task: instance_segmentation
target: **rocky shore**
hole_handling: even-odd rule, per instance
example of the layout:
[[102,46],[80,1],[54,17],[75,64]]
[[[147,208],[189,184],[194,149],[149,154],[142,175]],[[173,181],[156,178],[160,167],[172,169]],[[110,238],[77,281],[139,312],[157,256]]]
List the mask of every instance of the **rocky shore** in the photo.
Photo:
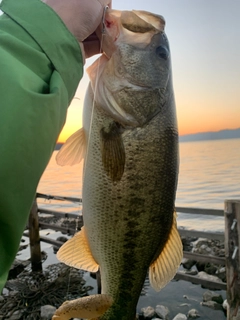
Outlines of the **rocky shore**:
[[[226,282],[226,269],[221,265],[214,264],[207,261],[205,262],[197,262],[196,260],[186,259],[185,258],[182,260],[182,264],[185,273],[197,276],[204,279],[217,282]],[[187,251],[208,256],[225,258],[225,254],[224,243],[222,243],[218,240],[211,240],[203,238],[182,238],[183,247],[184,251]]]
[[[30,261],[22,261],[16,260],[9,274],[9,279],[0,298],[0,320],[8,320],[47,320],[51,318],[55,310],[61,305],[63,301],[73,299],[90,294],[92,289],[85,280],[83,271],[77,270],[64,265],[60,263],[50,265],[44,269],[43,273],[32,273],[30,267]],[[201,291],[201,300],[193,298],[182,292],[182,285],[186,281],[174,281],[178,292],[174,292],[172,304],[175,305],[174,312],[171,307],[171,303],[154,304],[148,292],[148,284],[143,288],[142,297],[140,297],[142,307],[138,309],[137,320],[156,319],[174,320],[195,319],[212,319],[211,317],[206,318],[202,310],[206,308],[217,314],[217,319],[226,319],[226,313],[227,303],[225,299],[225,294],[200,288],[200,286],[193,286],[199,291]],[[180,270],[182,272],[220,282],[226,282],[226,275],[225,268],[219,265],[215,265],[207,262],[203,263],[187,259],[183,259]],[[225,257],[224,244],[214,240],[190,238],[182,238],[184,251],[194,252],[200,254],[222,257]],[[69,228],[76,229],[76,223],[75,219],[59,219],[53,222]],[[182,303],[174,301],[176,295],[181,296]],[[67,239],[62,237],[58,240],[63,242]],[[23,243],[19,250],[26,248]],[[190,282],[189,285],[189,293],[191,296],[191,291]],[[194,308],[191,301],[195,299]],[[43,259],[47,258],[43,251]],[[149,304],[143,305],[143,300],[145,304],[149,300]],[[181,309],[185,311],[176,312]],[[53,254],[57,251],[56,247]]]

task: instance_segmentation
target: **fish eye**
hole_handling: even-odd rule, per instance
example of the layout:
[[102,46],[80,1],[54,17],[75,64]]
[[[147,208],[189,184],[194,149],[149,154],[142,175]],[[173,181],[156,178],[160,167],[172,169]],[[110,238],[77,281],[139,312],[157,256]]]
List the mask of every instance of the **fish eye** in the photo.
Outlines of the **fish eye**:
[[169,50],[164,46],[158,46],[156,49],[156,54],[161,58],[165,60],[167,60],[169,56]]

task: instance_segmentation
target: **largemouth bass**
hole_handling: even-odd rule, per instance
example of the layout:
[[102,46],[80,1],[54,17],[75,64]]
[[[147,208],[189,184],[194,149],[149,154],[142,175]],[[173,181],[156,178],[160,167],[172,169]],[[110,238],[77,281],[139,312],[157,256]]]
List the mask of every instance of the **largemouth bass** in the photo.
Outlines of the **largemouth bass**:
[[[134,320],[136,315],[136,307],[148,270],[150,282],[154,289],[161,290],[174,276],[182,259],[182,245],[177,229],[174,208],[178,174],[178,133],[172,79],[169,43],[164,32],[165,21],[161,16],[142,11],[123,11],[109,10],[106,15],[106,33],[103,37],[103,48],[105,52],[88,70],[91,82],[86,95],[83,114],[83,128],[70,137],[58,156],[58,163],[63,164],[73,164],[84,158],[83,190],[82,197],[84,226],[80,232],[62,246],[58,253],[59,259],[69,265],[86,270],[96,272],[100,267],[102,286],[102,294],[95,297],[96,301],[103,299],[103,310],[92,316],[104,320]],[[75,302],[66,303],[57,311],[53,319],[68,319],[74,316],[83,317],[84,311],[89,308],[81,299]]]

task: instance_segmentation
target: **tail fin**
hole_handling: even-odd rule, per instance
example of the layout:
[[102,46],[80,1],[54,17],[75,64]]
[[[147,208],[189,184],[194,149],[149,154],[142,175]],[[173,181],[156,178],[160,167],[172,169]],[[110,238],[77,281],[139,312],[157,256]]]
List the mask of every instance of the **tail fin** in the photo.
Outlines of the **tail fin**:
[[51,320],[68,320],[72,318],[80,318],[91,319],[96,318],[100,316],[106,312],[108,308],[112,305],[113,299],[109,296],[105,294],[98,294],[96,295],[92,295],[73,300],[69,301],[65,301],[56,311]]

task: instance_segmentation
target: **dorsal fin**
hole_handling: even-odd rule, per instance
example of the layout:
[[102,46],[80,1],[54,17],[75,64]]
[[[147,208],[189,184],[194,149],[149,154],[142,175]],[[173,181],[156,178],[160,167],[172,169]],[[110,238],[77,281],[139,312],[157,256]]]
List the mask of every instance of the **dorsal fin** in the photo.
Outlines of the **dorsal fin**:
[[183,254],[182,243],[180,236],[177,229],[176,217],[176,213],[174,213],[172,228],[170,232],[169,237],[166,243],[164,248],[157,259],[152,263],[149,269],[149,277],[151,285],[156,291],[160,290],[174,277],[181,262]]
[[57,258],[62,262],[63,262],[68,265],[76,268],[85,270],[91,272],[97,272],[99,268],[98,264],[93,257],[90,249],[88,244],[84,229],[84,227],[82,227],[81,231],[77,233],[70,239],[62,245],[57,253]]
[[57,154],[56,157],[56,161],[58,165],[62,166],[69,165],[71,166],[81,162],[84,157],[86,148],[85,136],[83,127],[73,134],[67,139],[65,143]]

